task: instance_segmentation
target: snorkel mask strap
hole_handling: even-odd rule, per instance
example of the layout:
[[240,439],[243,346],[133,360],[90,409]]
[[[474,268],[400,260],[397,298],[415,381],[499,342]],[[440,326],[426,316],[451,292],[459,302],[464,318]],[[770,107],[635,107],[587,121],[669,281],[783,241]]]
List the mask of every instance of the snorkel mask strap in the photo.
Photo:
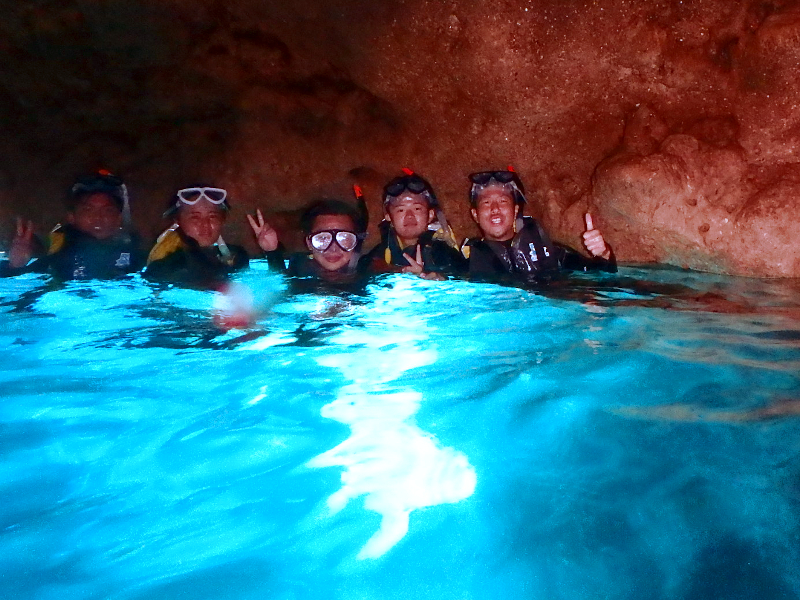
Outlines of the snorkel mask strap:
[[355,184],[353,186],[353,191],[356,198],[357,204],[357,209],[362,217],[365,228],[369,221],[369,212],[362,189],[359,185]]
[[455,249],[458,249],[458,245],[453,231],[447,220],[443,211],[441,208],[437,207],[435,210],[436,217],[440,225],[440,229],[443,238],[446,243]]
[[124,182],[120,187],[122,193],[123,205],[123,209],[122,213],[123,217],[123,223],[126,228],[130,228],[132,222],[130,204],[129,199],[129,195],[127,187]]
[[527,199],[525,197],[523,193],[516,184],[513,184],[513,188],[518,196],[517,206],[519,206],[516,221],[516,231],[519,232],[524,228],[524,208],[527,203]]
[[128,242],[131,242],[132,220],[131,213],[128,190],[126,184],[122,183],[120,187],[122,193],[123,203],[122,217],[123,223],[122,228],[123,226],[124,235]]

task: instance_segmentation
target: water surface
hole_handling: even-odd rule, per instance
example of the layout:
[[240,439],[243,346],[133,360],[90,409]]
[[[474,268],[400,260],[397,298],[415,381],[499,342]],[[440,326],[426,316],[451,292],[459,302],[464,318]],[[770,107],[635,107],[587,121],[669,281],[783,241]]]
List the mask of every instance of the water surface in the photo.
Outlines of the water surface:
[[427,282],[403,276],[379,278],[363,296],[290,295],[284,279],[257,269],[242,277],[263,312],[252,328],[222,332],[212,322],[220,297],[212,292],[157,288],[138,279],[58,285],[36,276],[0,280],[0,469],[0,594],[3,598],[220,599],[361,599],[454,598],[629,599],[798,598],[800,453],[800,296],[797,283],[726,278],[669,270],[622,269],[618,276],[574,277],[569,283],[534,291],[465,282]]

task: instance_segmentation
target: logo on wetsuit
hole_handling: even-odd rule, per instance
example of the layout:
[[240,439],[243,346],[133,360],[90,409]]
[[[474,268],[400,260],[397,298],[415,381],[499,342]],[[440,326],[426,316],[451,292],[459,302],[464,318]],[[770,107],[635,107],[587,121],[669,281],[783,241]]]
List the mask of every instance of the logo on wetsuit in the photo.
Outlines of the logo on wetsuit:
[[122,252],[115,263],[115,267],[122,268],[130,266],[130,253]]

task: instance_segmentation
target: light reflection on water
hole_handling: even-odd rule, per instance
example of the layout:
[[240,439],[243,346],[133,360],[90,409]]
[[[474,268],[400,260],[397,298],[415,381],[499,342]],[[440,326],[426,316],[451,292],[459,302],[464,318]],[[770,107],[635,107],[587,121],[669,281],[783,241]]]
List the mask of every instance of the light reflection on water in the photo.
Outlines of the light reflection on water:
[[36,277],[0,280],[0,342],[6,358],[0,371],[0,447],[3,503],[0,509],[0,594],[10,598],[591,598],[798,598],[798,503],[800,295],[794,283],[729,279],[681,272],[626,269],[617,277],[584,278],[535,293],[497,286],[391,277],[378,281],[365,297],[290,296],[282,279],[258,271],[242,278],[264,315],[250,330],[221,333],[209,315],[220,298],[213,293],[151,287],[140,281],[53,286]]

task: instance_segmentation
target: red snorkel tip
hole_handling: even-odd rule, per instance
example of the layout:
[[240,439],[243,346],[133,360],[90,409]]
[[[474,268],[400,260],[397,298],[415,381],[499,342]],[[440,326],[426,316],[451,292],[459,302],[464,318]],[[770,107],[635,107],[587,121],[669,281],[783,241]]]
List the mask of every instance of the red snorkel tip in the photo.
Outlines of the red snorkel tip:
[[516,172],[513,166],[514,165],[508,165],[507,168],[508,171],[513,173]]
[[356,184],[357,185],[353,185],[353,189],[355,196],[357,199],[361,199],[363,196],[363,192],[360,186]]
[[405,175],[410,176],[414,175],[414,171],[408,168],[404,167],[401,170]]

